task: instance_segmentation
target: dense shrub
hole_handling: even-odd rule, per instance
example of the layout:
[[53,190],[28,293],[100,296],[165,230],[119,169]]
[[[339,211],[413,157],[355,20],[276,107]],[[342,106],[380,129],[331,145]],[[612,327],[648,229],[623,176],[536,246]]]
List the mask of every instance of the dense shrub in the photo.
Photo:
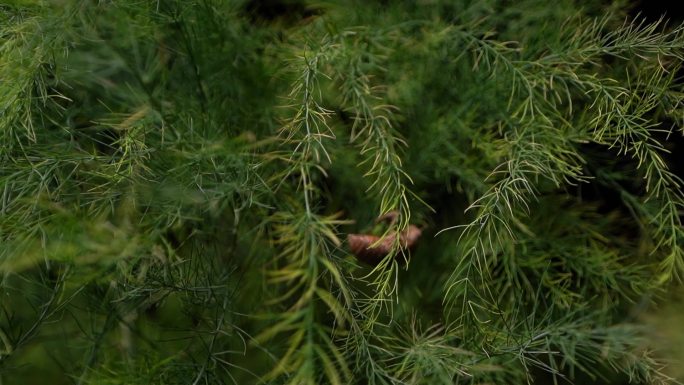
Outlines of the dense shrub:
[[[0,326],[0,382],[68,384],[380,384],[669,383],[640,322],[640,314],[678,283],[684,272],[684,200],[675,149],[683,150],[684,98],[680,69],[684,56],[684,26],[644,20],[621,2],[583,1],[335,1],[325,2],[184,0],[138,1],[14,1],[0,6],[0,270],[2,274]],[[351,254],[346,235],[363,234],[351,240],[386,249],[362,260]],[[407,229],[423,232],[410,250],[405,247]]]

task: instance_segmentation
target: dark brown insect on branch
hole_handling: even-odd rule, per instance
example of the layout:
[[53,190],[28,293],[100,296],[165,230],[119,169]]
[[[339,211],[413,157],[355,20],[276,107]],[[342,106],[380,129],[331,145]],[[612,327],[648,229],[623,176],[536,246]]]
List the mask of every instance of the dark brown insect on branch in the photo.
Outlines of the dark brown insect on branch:
[[[422,232],[416,225],[410,225],[404,231],[386,235],[384,238],[369,234],[349,234],[347,238],[351,252],[361,261],[367,264],[375,266],[385,257],[391,252],[398,236],[401,249],[409,250],[414,247]],[[398,214],[395,210],[377,218],[376,222],[386,221],[390,221],[390,225],[396,221]]]

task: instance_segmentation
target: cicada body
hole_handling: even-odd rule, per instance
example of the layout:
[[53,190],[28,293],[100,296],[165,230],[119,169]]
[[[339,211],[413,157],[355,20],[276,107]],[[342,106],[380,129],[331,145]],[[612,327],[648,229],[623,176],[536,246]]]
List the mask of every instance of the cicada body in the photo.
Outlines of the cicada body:
[[[347,238],[351,252],[362,262],[375,266],[385,257],[391,252],[392,248],[395,243],[397,234],[390,234],[381,239],[380,237],[367,234],[349,234]],[[410,249],[415,245],[421,234],[421,230],[417,226],[409,225],[410,226],[399,235],[399,243],[401,248],[405,250]]]

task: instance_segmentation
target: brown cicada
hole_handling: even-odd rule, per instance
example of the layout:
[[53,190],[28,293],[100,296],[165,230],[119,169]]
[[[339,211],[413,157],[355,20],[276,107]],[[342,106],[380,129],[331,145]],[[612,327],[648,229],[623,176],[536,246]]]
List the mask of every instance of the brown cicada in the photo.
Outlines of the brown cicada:
[[[396,241],[397,235],[399,238],[399,243],[401,248],[405,250],[410,249],[415,245],[421,234],[421,230],[416,225],[409,225],[408,228],[400,233],[388,234],[383,238],[369,234],[349,234],[347,238],[351,252],[362,262],[375,266],[386,256],[391,252],[392,248]],[[375,222],[388,221],[392,224],[396,221],[398,214],[395,210],[379,217]]]

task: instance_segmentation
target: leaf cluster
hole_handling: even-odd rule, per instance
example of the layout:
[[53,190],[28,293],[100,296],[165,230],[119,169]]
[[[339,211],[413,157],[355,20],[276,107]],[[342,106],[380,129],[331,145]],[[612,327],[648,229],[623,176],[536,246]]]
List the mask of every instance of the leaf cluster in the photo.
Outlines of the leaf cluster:
[[[560,1],[555,7],[542,0],[393,2],[332,1],[327,3],[192,0],[154,2],[69,0],[64,2],[24,1],[0,6],[0,382],[27,383],[53,378],[55,383],[129,384],[133,383],[401,384],[615,383],[672,384],[638,318],[662,293],[678,285],[684,271],[684,195],[679,166],[670,152],[684,134],[684,102],[681,73],[684,56],[684,27],[628,16],[626,3]],[[350,254],[343,234],[357,232],[377,217],[398,213],[383,237],[419,225],[424,234],[413,251],[404,249],[396,236],[391,252],[376,266],[367,266]]]

